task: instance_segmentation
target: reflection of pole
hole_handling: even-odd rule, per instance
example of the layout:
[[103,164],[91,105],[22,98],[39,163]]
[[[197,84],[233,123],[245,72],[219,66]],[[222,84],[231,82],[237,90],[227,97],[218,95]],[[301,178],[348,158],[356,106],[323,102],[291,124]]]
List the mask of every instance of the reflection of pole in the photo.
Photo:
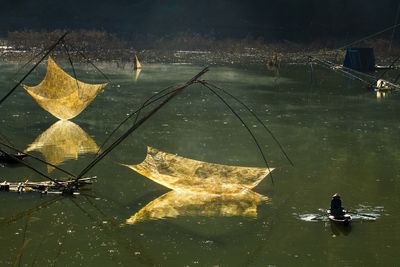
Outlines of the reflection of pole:
[[35,64],[21,80],[0,100],[0,105],[8,98],[23,81],[33,72],[36,68],[55,48],[65,37],[68,33],[69,32],[66,32],[51,46],[50,47],[43,57]]
[[[391,37],[391,41],[389,47],[389,53],[391,52],[393,40],[395,35],[395,32],[396,28],[393,28],[392,34]],[[398,21],[400,12],[400,2],[399,5],[398,4],[396,15],[395,22],[394,24],[396,25]]]
[[[311,72],[311,84],[313,84],[314,80],[314,70],[313,61],[311,57],[308,58]],[[336,54],[337,56],[337,53]]]
[[0,142],[0,145],[2,145],[21,154],[28,156],[38,161],[54,168],[72,177],[75,177],[75,175],[70,172],[67,171],[53,164],[41,159],[40,158],[28,153],[22,151],[10,145],[8,145],[2,142]]
[[14,160],[24,165],[35,172],[44,177],[48,179],[53,182],[59,186],[63,188],[66,188],[66,186],[65,186],[58,181],[43,173],[24,161],[20,159],[19,159],[13,155],[8,153],[1,149],[0,148],[0,152],[4,153],[7,157],[8,156]]

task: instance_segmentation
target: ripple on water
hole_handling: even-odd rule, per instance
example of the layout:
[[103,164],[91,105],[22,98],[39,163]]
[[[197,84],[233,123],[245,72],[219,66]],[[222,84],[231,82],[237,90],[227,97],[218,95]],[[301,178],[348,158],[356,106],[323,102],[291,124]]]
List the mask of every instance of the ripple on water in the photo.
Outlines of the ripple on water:
[[[363,205],[359,204],[359,208],[353,209],[355,210],[354,212],[350,211],[349,212],[351,215],[353,220],[371,221],[375,221],[380,218],[381,214],[385,211],[383,206],[375,206],[375,207]],[[309,222],[328,221],[328,216],[327,218],[325,211],[322,209],[318,209],[323,213],[306,213],[302,214],[294,213],[291,214],[300,220]]]

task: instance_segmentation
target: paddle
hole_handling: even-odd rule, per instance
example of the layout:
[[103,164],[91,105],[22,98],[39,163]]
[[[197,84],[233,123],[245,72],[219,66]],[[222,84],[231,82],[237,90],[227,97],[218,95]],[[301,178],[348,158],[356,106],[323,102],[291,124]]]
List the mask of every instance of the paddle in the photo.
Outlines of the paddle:
[[323,214],[316,216],[310,220],[317,220],[323,217],[324,217],[328,216],[326,214]]
[[376,219],[377,217],[376,216],[360,213],[347,211],[347,213],[349,213],[362,216],[367,217],[373,218]]

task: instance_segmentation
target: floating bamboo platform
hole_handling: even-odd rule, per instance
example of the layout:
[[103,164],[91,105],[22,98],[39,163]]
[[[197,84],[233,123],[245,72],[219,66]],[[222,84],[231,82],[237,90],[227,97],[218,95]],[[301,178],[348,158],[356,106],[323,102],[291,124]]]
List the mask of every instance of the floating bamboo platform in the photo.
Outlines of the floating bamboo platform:
[[44,194],[79,194],[78,190],[82,187],[93,184],[97,179],[96,177],[85,177],[77,180],[73,179],[65,181],[55,181],[57,182],[49,181],[32,182],[28,180],[24,182],[10,182],[4,181],[0,183],[0,191],[5,192],[23,193],[27,193],[34,192]]

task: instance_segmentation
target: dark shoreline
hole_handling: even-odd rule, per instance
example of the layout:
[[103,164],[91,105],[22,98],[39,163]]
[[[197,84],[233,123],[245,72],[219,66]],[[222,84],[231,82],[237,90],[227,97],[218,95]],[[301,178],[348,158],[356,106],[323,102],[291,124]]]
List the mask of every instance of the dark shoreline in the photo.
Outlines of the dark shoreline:
[[[188,50],[166,51],[154,50],[128,51],[130,50],[120,51],[98,51],[85,54],[87,58],[94,62],[118,62],[122,64],[133,62],[134,55],[137,54],[142,63],[160,63],[164,64],[173,63],[186,63],[204,65],[212,65],[216,64],[220,65],[241,64],[267,64],[274,56],[278,56],[281,64],[305,64],[309,62],[309,56],[331,61],[340,65],[343,62],[345,51],[335,51],[323,50],[306,53],[301,51],[295,52],[280,53],[264,51],[255,51],[239,53],[193,50]],[[0,56],[0,62],[5,63],[10,63],[23,64],[30,60],[37,52],[36,50],[32,51],[20,50],[22,51],[15,50],[3,52]],[[376,57],[376,63],[380,65],[388,65],[396,58],[393,56],[387,56],[385,57]],[[73,61],[78,62],[84,62],[87,60],[76,54],[72,54]],[[68,58],[64,53],[53,53],[52,55],[59,59],[67,60]]]
[[[298,43],[286,41],[267,42],[261,39],[246,38],[242,39],[221,39],[193,34],[181,34],[156,39],[152,38],[133,40],[124,40],[113,34],[105,32],[81,30],[70,33],[66,38],[66,42],[69,47],[70,52],[75,61],[80,62],[86,60],[78,54],[81,52],[92,61],[112,61],[124,64],[132,61],[136,53],[143,63],[188,63],[205,65],[220,64],[268,64],[275,58],[281,63],[307,63],[311,56],[341,64],[345,54],[345,48],[336,49],[341,45],[353,43],[346,40],[329,39],[321,40],[316,40],[310,43]],[[26,31],[9,33],[7,38],[0,41],[0,62],[25,63],[40,51],[47,47],[61,36],[63,31],[39,32]],[[373,39],[351,45],[357,47],[373,47],[375,52],[376,63],[380,65],[389,65],[400,53],[400,46],[385,39]],[[60,46],[51,53],[56,57],[68,59],[65,50]]]

